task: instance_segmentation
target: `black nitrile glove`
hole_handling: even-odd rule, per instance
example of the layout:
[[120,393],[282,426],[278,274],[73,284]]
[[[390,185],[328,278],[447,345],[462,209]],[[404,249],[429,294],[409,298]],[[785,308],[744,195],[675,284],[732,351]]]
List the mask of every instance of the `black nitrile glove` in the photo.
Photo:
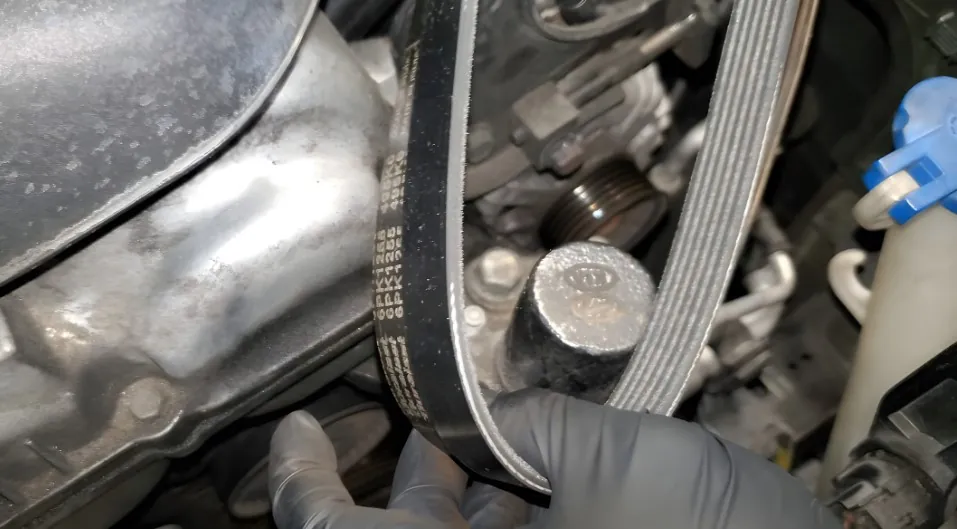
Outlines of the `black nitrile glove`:
[[332,444],[315,419],[301,410],[290,415],[281,422],[273,436],[269,466],[269,487],[273,502],[273,515],[279,529],[469,529],[513,529],[526,521],[527,505],[517,497],[488,485],[477,485],[467,488],[468,476],[454,461],[414,431],[402,451],[395,473],[389,506],[386,510],[356,506],[336,472],[337,458]]
[[528,390],[499,399],[491,408],[500,430],[518,454],[549,479],[552,489],[551,506],[534,525],[552,529],[841,529],[841,524],[800,481],[765,459],[738,446],[716,438],[700,426],[664,416],[628,412],[539,390]]
[[[549,478],[553,491],[550,509],[540,511],[530,526],[552,529],[840,529],[840,523],[797,480],[769,462],[741,448],[716,439],[700,427],[671,418],[622,411],[542,391],[526,391],[500,399],[491,409],[503,434],[522,457]],[[398,464],[389,510],[355,507],[335,472],[335,453],[318,424],[307,415],[297,412],[282,422],[274,438],[269,471],[275,518],[280,529],[342,529],[443,528],[508,529],[521,523],[526,513],[518,498],[484,485],[465,491],[466,477],[454,462],[415,433],[409,440]]]

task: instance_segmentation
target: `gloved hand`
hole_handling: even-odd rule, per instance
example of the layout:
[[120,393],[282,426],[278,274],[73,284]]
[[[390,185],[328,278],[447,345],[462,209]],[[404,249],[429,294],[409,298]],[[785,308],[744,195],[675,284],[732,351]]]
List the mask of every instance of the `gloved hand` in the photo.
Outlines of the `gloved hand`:
[[395,472],[389,507],[385,510],[356,506],[336,472],[337,458],[332,444],[315,419],[306,412],[299,411],[288,416],[281,422],[273,436],[269,464],[269,486],[275,521],[279,529],[481,529],[512,529],[526,521],[527,505],[517,497],[488,485],[475,485],[466,489],[468,476],[455,462],[416,432],[410,436],[402,452]]
[[[500,430],[516,451],[549,479],[553,490],[550,508],[541,512],[531,526],[551,529],[791,529],[838,529],[842,526],[802,484],[773,464],[735,445],[718,440],[698,426],[670,418],[622,411],[542,391],[526,391],[502,398],[491,407]],[[433,527],[506,529],[520,523],[522,513],[517,498],[484,486],[463,494],[466,478],[450,459],[414,433],[401,456],[389,511],[355,507],[335,473],[335,454],[317,423],[296,413],[282,422],[274,438],[270,470],[270,487],[274,500],[274,514],[280,529],[344,529]]]

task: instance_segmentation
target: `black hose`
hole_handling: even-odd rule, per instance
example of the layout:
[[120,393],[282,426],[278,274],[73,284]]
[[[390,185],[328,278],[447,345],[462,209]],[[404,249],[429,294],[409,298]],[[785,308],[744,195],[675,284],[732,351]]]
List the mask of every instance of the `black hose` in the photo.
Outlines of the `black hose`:
[[326,14],[346,40],[356,40],[367,36],[380,25],[393,13],[399,4],[401,0],[326,0],[323,8]]

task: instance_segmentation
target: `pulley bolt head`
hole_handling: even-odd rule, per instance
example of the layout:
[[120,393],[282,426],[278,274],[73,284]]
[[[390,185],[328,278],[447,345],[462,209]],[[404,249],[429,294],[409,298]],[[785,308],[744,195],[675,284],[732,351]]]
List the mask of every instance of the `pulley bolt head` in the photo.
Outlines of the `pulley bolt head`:
[[481,258],[478,267],[479,277],[483,285],[491,294],[506,295],[510,293],[521,283],[522,273],[517,255],[510,250],[503,248],[494,248],[487,251]]
[[598,402],[604,399],[642,339],[654,305],[656,286],[650,273],[630,255],[612,246],[588,242],[576,242],[552,250],[535,265],[521,295],[507,335],[507,346],[503,361],[498,366],[501,381],[508,390],[516,390],[525,387],[539,387]]

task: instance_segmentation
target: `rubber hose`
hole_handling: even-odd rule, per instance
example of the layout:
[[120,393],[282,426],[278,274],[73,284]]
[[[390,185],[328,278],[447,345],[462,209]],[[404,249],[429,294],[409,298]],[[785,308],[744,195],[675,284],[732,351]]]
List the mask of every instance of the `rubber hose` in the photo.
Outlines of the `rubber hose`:
[[322,8],[345,39],[350,41],[365,37],[378,25],[382,23],[398,6],[400,0],[328,0]]

